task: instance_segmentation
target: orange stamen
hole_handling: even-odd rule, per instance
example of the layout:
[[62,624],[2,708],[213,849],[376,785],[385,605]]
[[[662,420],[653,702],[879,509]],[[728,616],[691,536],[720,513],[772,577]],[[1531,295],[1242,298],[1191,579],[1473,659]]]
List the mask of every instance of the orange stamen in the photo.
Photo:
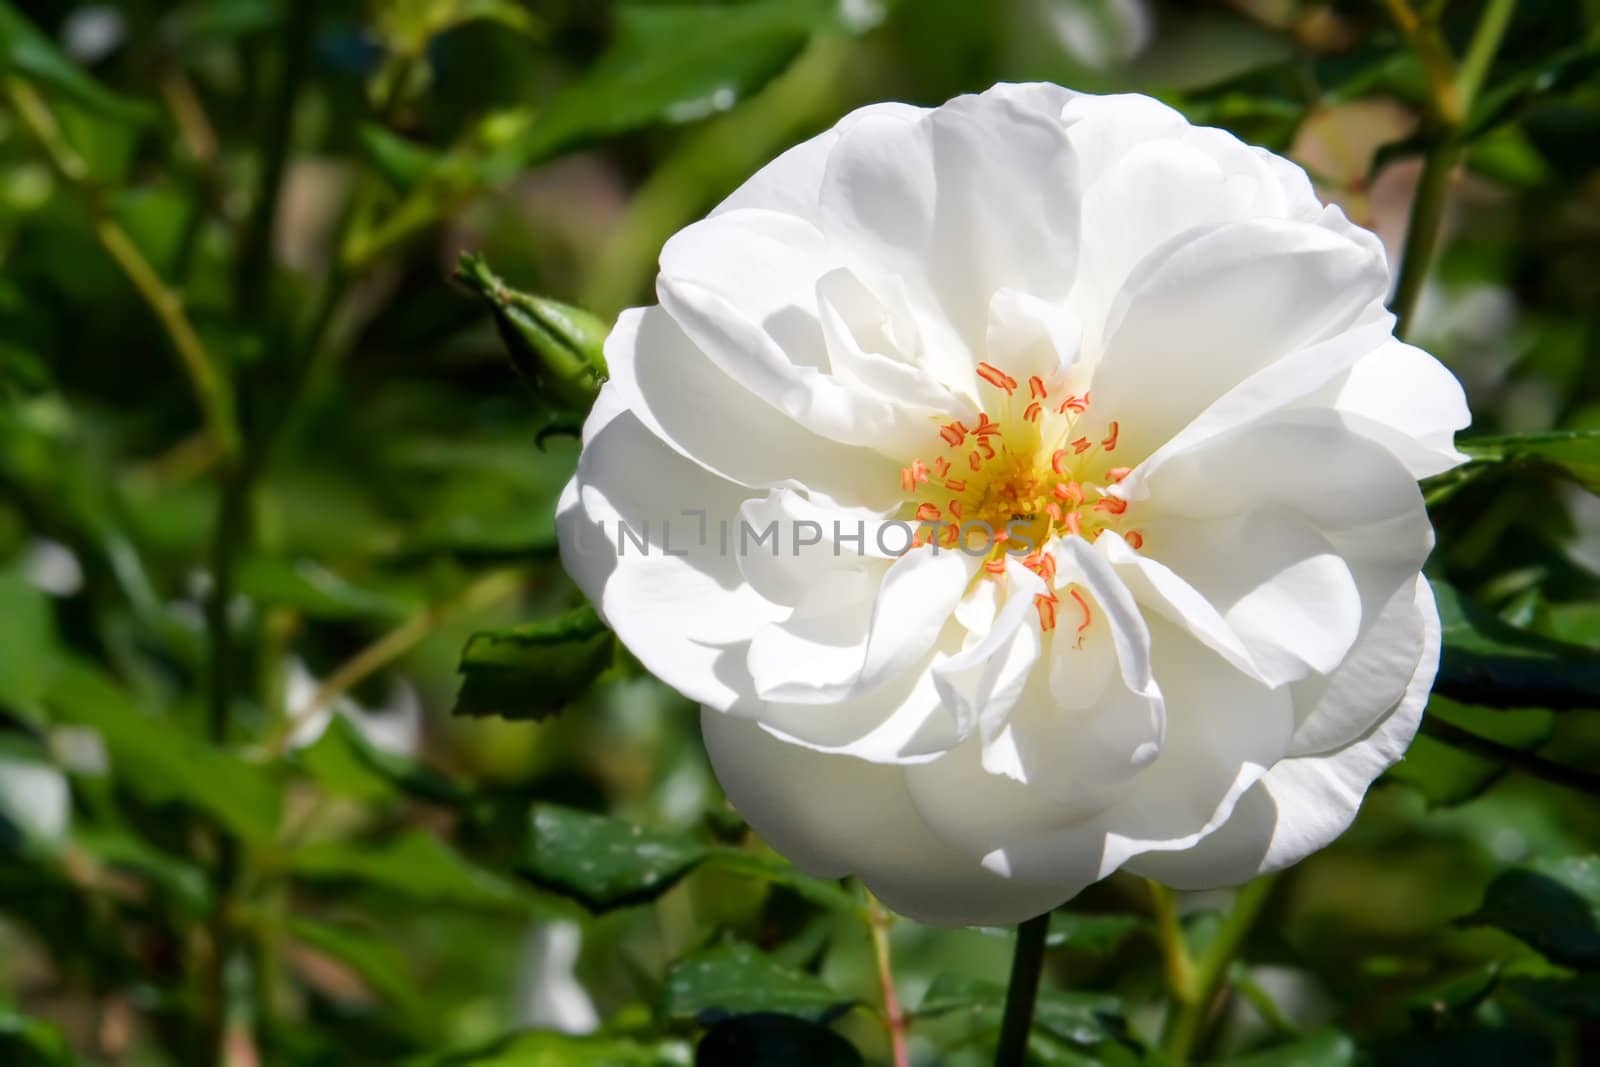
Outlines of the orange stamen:
[[1056,607],[1058,597],[1036,594],[1034,602],[1039,617],[1041,629],[1045,631],[1052,631],[1056,626]]
[[1075,587],[1069,590],[1070,595],[1078,605],[1084,618],[1076,631],[1081,634],[1091,625],[1092,617],[1089,606],[1079,591]]
[[966,435],[965,429],[959,422],[941,426],[939,433],[950,447],[957,447],[962,444]]
[[1036,401],[1029,404],[1024,412],[1024,417],[1025,421],[1033,422],[1038,420],[1042,413],[1042,406]]
[[947,510],[955,519],[959,520],[963,518],[963,506],[961,502],[953,499],[948,502]]
[[1082,505],[1084,496],[1081,486],[1075,481],[1056,483],[1053,492],[1058,498],[1072,502],[1074,506]]
[[995,575],[999,575],[1005,573],[1005,561],[1001,559],[988,560],[984,565],[984,569],[989,573]]
[[1063,461],[1067,454],[1067,449],[1058,449],[1052,453],[1051,464],[1052,470],[1059,475],[1065,475],[1062,465]]
[[1076,454],[1082,454],[1092,447],[1091,442],[1085,437],[1081,437],[1071,442],[1073,449]]
[[977,451],[973,451],[969,455],[968,459],[969,465],[973,471],[979,471],[981,468],[981,456]]
[[944,484],[947,489],[958,493],[965,492],[967,485],[966,480],[951,479],[947,479]]
[[1118,483],[1127,477],[1131,472],[1131,468],[1125,467],[1116,467],[1107,471],[1107,478],[1113,484]]
[[926,502],[919,506],[915,513],[915,517],[918,521],[927,522],[933,522],[937,521],[941,518],[941,514],[938,508],[932,503]]
[[986,362],[980,362],[976,369],[979,376],[992,385],[1011,395],[1017,387],[1017,381],[998,368]]
[[938,477],[943,478],[948,472],[950,468],[949,462],[942,457],[937,457],[934,463],[933,470]]
[[1100,442],[1102,446],[1107,452],[1112,451],[1115,447],[1117,442],[1119,431],[1119,423],[1114,420],[1109,423],[1109,433],[1107,437]]
[[1047,390],[1041,377],[1036,375],[1029,378],[1030,395],[1036,399],[1044,399],[1047,395]]
[[986,413],[980,413],[979,425],[971,432],[980,438],[991,436],[1002,432],[999,424],[991,421]]
[[1142,548],[1144,540],[1141,534],[1137,531],[1129,531],[1125,536],[1125,540],[1129,546],[1136,550]]
[[910,491],[914,489],[916,484],[914,474],[911,468],[906,468],[901,470],[901,484],[903,490]]
[[1094,506],[1094,510],[1120,515],[1126,511],[1128,506],[1128,501],[1116,497],[1104,496]]
[[911,470],[914,477],[917,482],[926,482],[929,480],[928,467],[919,459],[914,461]]
[[1081,527],[1079,513],[1074,511],[1067,514],[1065,518],[1065,524],[1072,535],[1081,536]]
[[985,458],[991,459],[995,458],[996,453],[993,447],[986,438],[980,438],[978,442],[978,448],[983,454]]

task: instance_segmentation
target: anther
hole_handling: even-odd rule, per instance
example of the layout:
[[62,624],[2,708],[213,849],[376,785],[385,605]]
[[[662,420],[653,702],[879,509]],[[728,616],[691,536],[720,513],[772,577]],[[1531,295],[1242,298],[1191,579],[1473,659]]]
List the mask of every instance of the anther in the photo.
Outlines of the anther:
[[1036,401],[1029,404],[1024,412],[1024,420],[1031,422],[1038,421],[1042,413],[1042,406]]
[[925,502],[918,507],[915,513],[915,517],[918,521],[925,522],[936,522],[941,518],[941,514],[938,508],[933,504],[929,502]]
[[948,490],[959,493],[965,492],[968,483],[963,479],[948,479],[943,483]]
[[1144,540],[1141,534],[1137,531],[1129,531],[1123,536],[1129,546],[1136,550],[1143,548]]
[[1036,399],[1044,399],[1047,395],[1046,387],[1041,377],[1036,375],[1029,378],[1030,395]]
[[1120,482],[1130,474],[1132,469],[1127,467],[1117,467],[1109,469],[1106,473],[1106,477],[1113,484]]
[[1067,453],[1067,449],[1059,449],[1053,452],[1051,460],[1052,470],[1059,475],[1066,475],[1062,465]]
[[934,471],[937,476],[943,478],[948,472],[950,468],[949,462],[942,457],[937,457],[933,466]]
[[1076,631],[1081,634],[1091,625],[1092,617],[1089,605],[1077,588],[1069,589],[1070,596],[1078,605],[1082,614],[1082,621]]
[[1081,454],[1089,450],[1092,446],[1091,442],[1085,437],[1081,437],[1071,442],[1073,449],[1076,454]]
[[974,451],[969,454],[968,460],[970,468],[975,472],[981,470],[982,458],[979,452]]
[[1052,631],[1056,626],[1056,605],[1059,599],[1053,595],[1036,594],[1034,602],[1040,621],[1041,631]]
[[957,447],[963,443],[966,435],[965,429],[959,422],[941,426],[939,433],[941,438],[945,440],[950,447]]
[[1017,383],[1015,379],[1006,374],[998,368],[986,362],[980,362],[977,366],[976,370],[979,376],[992,385],[1004,391],[1009,397],[1017,387]]
[[1109,435],[1101,441],[1101,445],[1107,452],[1112,451],[1115,447],[1117,442],[1119,430],[1119,423],[1114,420],[1109,423]]
[[1127,510],[1128,502],[1120,498],[1109,496],[1104,496],[1094,504],[1094,510],[1119,515]]

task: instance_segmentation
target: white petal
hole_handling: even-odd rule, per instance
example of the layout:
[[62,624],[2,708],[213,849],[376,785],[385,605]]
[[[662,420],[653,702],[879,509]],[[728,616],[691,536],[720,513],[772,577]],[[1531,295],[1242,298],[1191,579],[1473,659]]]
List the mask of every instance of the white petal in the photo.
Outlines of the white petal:
[[1293,685],[1298,723],[1290,748],[1291,756],[1314,755],[1346,746],[1360,737],[1402,697],[1422,654],[1425,633],[1414,587],[1405,586],[1397,590],[1376,620],[1367,628],[1344,661],[1330,675],[1314,676]]
[[933,370],[951,387],[971,386],[971,368],[983,347],[989,299],[996,290],[1009,287],[1046,299],[1062,300],[1070,288],[1076,260],[1075,167],[1057,111],[1066,98],[1048,91],[1005,87],[977,96],[959,98],[913,122],[884,119],[862,122],[845,131],[827,166],[822,193],[823,230],[857,262],[903,276],[928,315],[944,319],[965,350],[949,351],[933,337],[928,339],[947,362]]
[[962,596],[978,562],[964,553],[940,550],[930,545],[908,552],[887,566],[875,560],[848,571],[829,570],[790,618],[768,624],[751,641],[749,666],[760,694],[766,699],[803,703],[824,703],[863,693],[894,678],[925,658]]
[[1150,253],[1135,267],[1113,306],[1104,329],[1105,347],[1093,380],[1095,407],[1122,421],[1123,447],[1134,456],[1147,455],[1227,391],[1264,366],[1295,351],[1334,336],[1357,323],[1384,296],[1385,268],[1369,251],[1318,226],[1260,218],[1182,236]]
[[557,521],[563,565],[630,650],[657,676],[693,700],[724,708],[751,696],[751,683],[743,663],[749,637],[786,610],[766,600],[742,580],[734,556],[720,552],[713,538],[699,543],[695,519],[682,517],[681,510],[688,502],[714,515],[736,515],[746,490],[718,478],[667,449],[629,412],[607,420],[582,451],[578,472],[562,498]]
[[1020,380],[1036,375],[1049,382],[1057,381],[1078,358],[1082,325],[1070,306],[1063,302],[1051,303],[1007,287],[995,292],[989,306],[986,340],[986,358]]
[[760,487],[784,485],[796,481],[855,504],[887,504],[899,496],[899,476],[896,464],[872,452],[828,440],[775,410],[711,362],[660,307],[625,310],[607,340],[605,352],[612,378],[601,394],[614,390],[623,405],[664,442],[703,467],[743,486]]
[[849,113],[832,128],[789,149],[764,166],[724,200],[711,214],[715,215],[747,208],[757,208],[778,211],[815,221],[819,210],[819,193],[827,160],[837,144],[841,131],[861,120],[872,117],[896,116],[914,118],[927,110],[898,102],[884,102],[865,106]]
[[[1243,645],[1254,674],[1270,686],[1335,669],[1353,645],[1363,623],[1360,592],[1345,560],[1311,522],[1288,508],[1267,506],[1229,517],[1156,519],[1143,523],[1145,557],[1164,566],[1204,598]],[[1232,644],[1216,633],[1202,611],[1172,613],[1182,622],[1192,617],[1204,625],[1195,634],[1226,655]],[[1166,591],[1181,600],[1182,594],[1165,582]],[[1147,575],[1159,580],[1152,567]]]
[[1062,803],[1038,788],[983,770],[977,737],[935,761],[905,769],[914,802],[938,836],[982,861],[990,870],[1026,880],[1058,881],[1066,892],[1097,881],[1137,854],[1189,847],[1227,819],[1239,797],[1284,753],[1294,721],[1287,692],[1264,688],[1241,674],[1183,632],[1158,620],[1151,625],[1156,676],[1182,680],[1166,691],[1166,734],[1159,757],[1138,774],[1110,807],[1086,817],[1079,807]]
[[1218,436],[1184,453],[1167,453],[1138,469],[1118,487],[1141,506],[1192,518],[1235,518],[1264,506],[1284,506],[1307,518],[1349,567],[1362,600],[1364,622],[1375,618],[1399,586],[1411,583],[1432,545],[1432,533],[1416,482],[1391,452],[1361,433],[1360,417],[1310,409],[1293,409]]
[[1383,432],[1372,435],[1400,458],[1417,478],[1431,477],[1462,463],[1466,458],[1453,445],[1454,434],[1469,425],[1471,418],[1460,382],[1436,358],[1418,348],[1393,340],[1356,363],[1337,385],[1332,401],[1334,408],[1370,418]]
[[1038,628],[1034,620],[1033,597],[1046,591],[1042,581],[1013,557],[1006,557],[1006,598],[990,629],[981,641],[934,668],[935,681],[945,705],[952,711],[963,736],[982,722],[997,729],[1021,694],[1027,676],[1039,654]]
[[995,876],[933,835],[908,799],[901,768],[814,752],[774,738],[746,721],[706,710],[701,719],[707,751],[726,794],[760,836],[804,870],[821,878],[856,873],[891,909],[920,921],[945,925],[1014,923],[1050,910],[1069,896],[1058,887],[1018,882]]
[[943,705],[931,669],[960,649],[961,635],[959,626],[949,626],[926,658],[883,685],[827,704],[767,703],[760,712],[761,725],[773,735],[816,750],[885,763],[922,763],[955,746],[962,738],[954,718]]
[[1350,826],[1372,781],[1401,757],[1416,732],[1437,668],[1440,644],[1438,615],[1427,580],[1419,576],[1414,587],[1417,624],[1422,634],[1421,655],[1411,671],[1400,703],[1361,737],[1337,751],[1286,759],[1274,766],[1238,805],[1229,821],[1188,852],[1146,856],[1128,865],[1129,869],[1182,889],[1200,889],[1244,882],[1255,875],[1287,867],[1330,843]]

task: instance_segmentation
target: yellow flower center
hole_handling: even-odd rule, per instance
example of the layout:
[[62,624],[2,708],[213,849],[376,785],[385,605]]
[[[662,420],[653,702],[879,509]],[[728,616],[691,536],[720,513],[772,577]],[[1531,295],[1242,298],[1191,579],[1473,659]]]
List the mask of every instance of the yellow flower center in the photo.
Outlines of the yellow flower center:
[[[915,543],[985,553],[981,575],[997,578],[1005,573],[1007,555],[1016,555],[1052,587],[1056,561],[1044,548],[1054,537],[1071,534],[1093,541],[1106,529],[1116,529],[1135,550],[1143,545],[1143,535],[1127,526],[1129,503],[1108,491],[1131,470],[1118,464],[1119,424],[1088,419],[1091,394],[1074,395],[1064,384],[1030,376],[1024,391],[1015,378],[987,362],[977,368],[993,399],[972,427],[958,421],[937,426],[937,442],[931,460],[917,459],[901,471],[901,489],[908,494],[900,518],[919,525]],[[1053,589],[1035,598],[1042,629],[1054,629],[1060,600]],[[1087,601],[1075,586],[1066,590],[1080,616],[1080,635],[1093,619]]]

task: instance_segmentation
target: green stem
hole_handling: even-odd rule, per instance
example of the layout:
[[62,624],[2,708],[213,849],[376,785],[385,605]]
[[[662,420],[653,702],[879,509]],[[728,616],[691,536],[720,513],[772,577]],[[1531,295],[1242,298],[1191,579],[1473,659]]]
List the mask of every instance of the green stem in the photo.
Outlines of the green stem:
[[1397,318],[1396,335],[1403,338],[1411,327],[1420,295],[1436,253],[1452,177],[1465,149],[1459,137],[1509,24],[1516,0],[1488,0],[1464,59],[1456,65],[1435,23],[1418,19],[1404,0],[1387,0],[1396,21],[1429,74],[1431,109],[1438,139],[1426,155],[1401,257],[1401,270],[1391,308]]
[[1175,1014],[1170,1017],[1162,1043],[1171,1067],[1184,1067],[1190,1060],[1214,1009],[1228,969],[1258,917],[1277,881],[1277,875],[1267,875],[1254,880],[1240,889],[1232,909],[1196,964],[1193,998],[1180,1002]]
[[268,291],[273,253],[273,238],[292,131],[295,106],[308,68],[315,21],[316,5],[310,0],[295,0],[289,13],[285,31],[283,66],[264,135],[264,163],[257,198],[241,241],[237,283],[241,309],[247,320],[254,318],[264,305]]
[[82,156],[67,142],[55,118],[43,98],[30,84],[11,76],[3,81],[10,103],[63,178],[84,196],[93,214],[95,235],[161,324],[190,383],[198,405],[226,466],[239,456],[241,445],[231,389],[188,318],[181,295],[169,287],[106,207]]
[[1503,745],[1432,716],[1425,716],[1422,726],[1423,733],[1447,745],[1473,753],[1545,781],[1594,796],[1600,796],[1600,775],[1586,769],[1548,759],[1533,753]]
[[1172,890],[1157,882],[1147,881],[1152,907],[1155,914],[1169,989],[1176,1000],[1185,1004],[1193,1001],[1197,995],[1195,963],[1183,935],[1177,912],[1175,897]]
[[1050,915],[1046,913],[1019,924],[1015,950],[1006,999],[995,1067],[1020,1067],[1024,1064],[1043,966]]
[[1488,0],[1459,69],[1457,77],[1457,91],[1465,107],[1469,108],[1481,87],[1497,52],[1515,8],[1516,0]]
[[1463,148],[1456,140],[1448,138],[1431,147],[1426,156],[1402,251],[1400,274],[1390,306],[1397,319],[1395,334],[1402,339],[1406,337],[1413,322],[1417,305],[1437,248],[1452,176]]
[[908,1018],[900,1004],[894,980],[889,933],[892,916],[869,891],[868,896],[867,921],[872,941],[879,980],[883,996],[885,1025],[890,1042],[893,1067],[909,1067],[910,1062],[907,1044]]

